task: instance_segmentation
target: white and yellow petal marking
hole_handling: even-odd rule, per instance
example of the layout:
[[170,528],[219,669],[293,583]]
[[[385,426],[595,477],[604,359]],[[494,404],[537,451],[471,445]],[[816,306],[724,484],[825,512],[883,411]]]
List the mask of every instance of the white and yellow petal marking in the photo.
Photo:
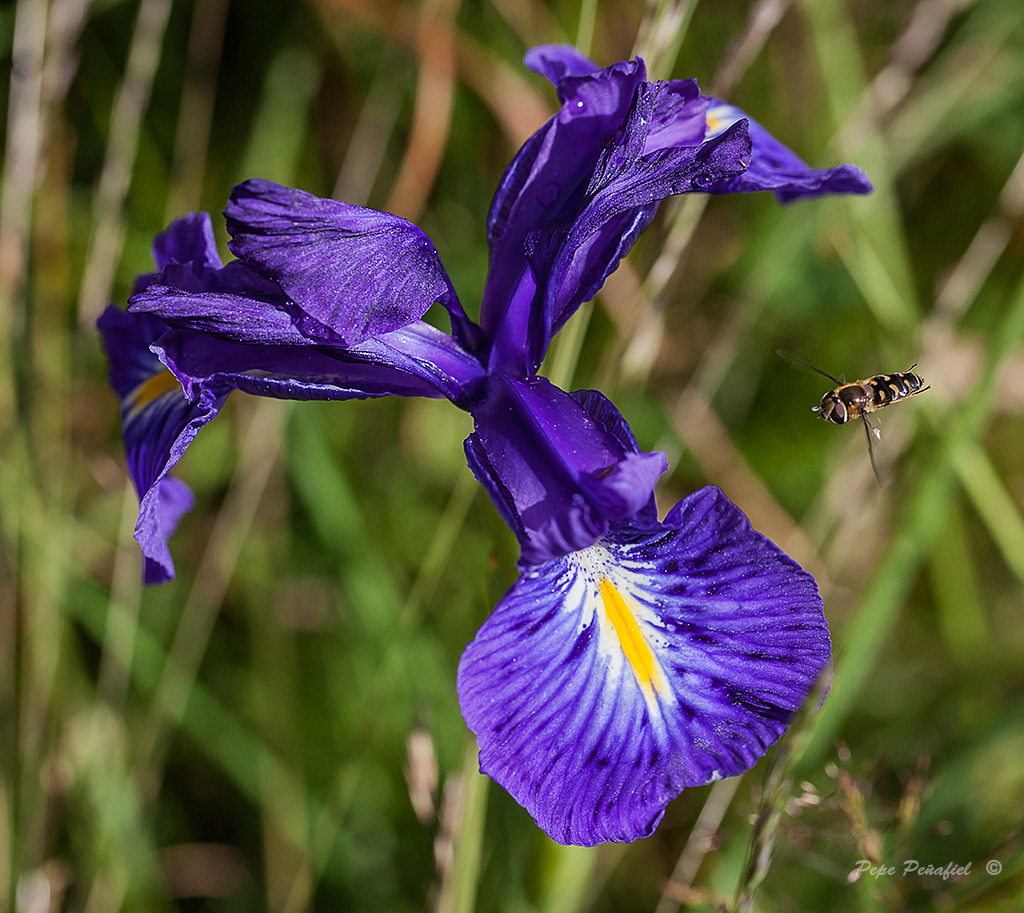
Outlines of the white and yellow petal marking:
[[721,134],[739,120],[746,116],[739,108],[723,103],[719,103],[709,107],[706,113],[705,141],[713,138]]
[[615,558],[607,548],[599,543],[570,556],[587,588],[584,606],[584,616],[596,616],[600,624],[602,650],[614,670],[624,660],[631,670],[651,710],[657,705],[657,698],[668,699],[670,692],[665,674],[650,644],[650,612],[631,596],[628,581],[620,574],[616,573]]

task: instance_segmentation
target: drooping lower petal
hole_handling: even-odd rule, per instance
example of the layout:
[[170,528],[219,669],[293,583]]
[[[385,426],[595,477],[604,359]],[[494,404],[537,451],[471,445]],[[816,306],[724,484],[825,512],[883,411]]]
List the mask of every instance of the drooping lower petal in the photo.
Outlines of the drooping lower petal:
[[830,643],[815,580],[764,537],[752,530],[743,514],[716,489],[707,487],[679,503],[662,523],[639,529],[618,526],[593,546],[532,569],[513,586],[466,649],[459,666],[458,690],[464,717],[479,739],[481,769],[507,789],[556,842],[584,845],[631,840],[652,834],[670,800],[685,788],[744,772],[777,740],[829,661]]
[[144,578],[146,583],[158,583],[174,578],[174,569],[167,542],[181,518],[192,506],[192,495],[185,484],[168,475],[202,427],[216,415],[228,393],[227,388],[205,390],[205,395],[193,402],[187,400],[179,383],[149,348],[168,328],[161,320],[149,314],[129,314],[111,305],[99,318],[98,325],[109,360],[111,385],[120,396],[123,435],[128,471],[140,499],[139,519],[134,534],[144,554]]

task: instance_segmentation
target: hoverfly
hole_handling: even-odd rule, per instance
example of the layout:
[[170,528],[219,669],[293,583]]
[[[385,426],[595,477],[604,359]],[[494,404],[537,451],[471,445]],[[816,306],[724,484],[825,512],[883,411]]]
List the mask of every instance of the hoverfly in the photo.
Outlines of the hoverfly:
[[880,439],[880,432],[871,422],[869,414],[893,403],[930,389],[930,385],[925,386],[923,378],[914,373],[915,363],[907,371],[880,375],[850,383],[845,382],[844,374],[836,378],[812,364],[779,348],[778,354],[796,364],[822,375],[838,386],[823,396],[819,405],[811,408],[821,419],[836,424],[844,424],[858,416],[862,419],[866,433],[869,456],[874,473],[880,484],[885,485],[889,480],[880,470],[876,460],[872,438]]

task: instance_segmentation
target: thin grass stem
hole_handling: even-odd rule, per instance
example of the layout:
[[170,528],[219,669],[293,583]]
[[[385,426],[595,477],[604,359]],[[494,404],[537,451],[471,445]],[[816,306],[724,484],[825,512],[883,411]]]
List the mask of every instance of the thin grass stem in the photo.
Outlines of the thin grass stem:
[[161,53],[161,48],[171,8],[171,0],[141,0],[125,69],[111,115],[105,160],[94,199],[90,244],[81,282],[78,305],[79,326],[91,329],[104,306],[109,300],[125,236],[124,207],[134,170],[143,118],[148,105]]
[[279,451],[281,430],[291,404],[272,400],[260,400],[255,405],[240,446],[243,460],[233,479],[180,619],[173,642],[168,652],[153,701],[154,713],[148,732],[140,739],[137,753],[139,769],[152,779],[162,770],[170,731],[181,723],[194,688],[199,667],[230,579],[238,565],[248,532],[251,528]]
[[467,739],[463,763],[459,776],[460,786],[459,814],[450,835],[454,845],[453,861],[441,886],[434,913],[472,913],[475,909],[483,855],[484,831],[489,779],[480,773],[475,739],[470,735]]

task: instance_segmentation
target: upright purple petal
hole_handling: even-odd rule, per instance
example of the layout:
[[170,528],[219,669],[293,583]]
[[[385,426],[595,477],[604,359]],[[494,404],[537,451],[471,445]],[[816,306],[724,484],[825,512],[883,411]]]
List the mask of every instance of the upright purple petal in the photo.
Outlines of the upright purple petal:
[[[637,88],[634,103],[620,133],[603,149],[584,194],[580,197],[574,210],[542,226],[528,238],[526,253],[537,286],[525,348],[528,368],[536,370],[552,337],[583,302],[594,296],[652,218],[660,201],[674,194],[707,189],[725,177],[743,172],[750,158],[750,140],[742,121],[708,142],[695,146],[665,146],[650,142],[652,127],[661,125],[656,116],[666,97],[678,98],[673,86],[646,83]],[[671,128],[662,126],[662,134],[671,134]]]
[[[557,89],[564,78],[587,75],[602,69],[573,45],[565,44],[549,44],[529,48],[524,57],[524,62],[527,67],[548,79]],[[565,101],[564,97],[560,94],[560,100]]]
[[150,249],[158,272],[136,276],[135,289],[136,295],[153,285],[171,286],[186,291],[228,291],[254,295],[271,300],[283,300],[283,294],[278,286],[253,272],[236,260],[224,267],[218,252],[210,216],[202,211],[174,220],[168,228],[155,237]]
[[492,366],[496,371],[508,366],[522,374],[522,352],[533,294],[533,278],[526,260],[525,242],[530,234],[571,209],[588,184],[603,147],[615,135],[630,108],[635,90],[645,80],[642,61],[625,62],[587,75],[565,77],[557,84],[563,100],[562,109],[525,143],[507,169],[493,199],[488,220],[488,237],[491,260],[481,308],[481,326],[492,349]]
[[190,214],[173,222],[167,229],[156,236],[151,246],[152,255],[159,271],[170,265],[188,265],[197,270],[217,270],[223,267],[217,248],[211,220],[207,212],[199,212]]
[[432,243],[419,228],[398,216],[323,198],[263,180],[249,180],[235,187],[225,213],[232,238],[229,247],[239,257],[279,285],[294,307],[296,319],[309,337],[330,334],[341,344],[354,345],[417,321],[435,301],[447,307],[461,330],[464,317],[446,272]]
[[[657,149],[668,146],[698,145],[705,140],[706,123],[705,112],[711,100],[700,95],[695,79],[669,81],[665,85],[667,89],[655,114],[657,123],[651,128],[651,136],[655,139]],[[548,44],[529,49],[523,59],[527,67],[544,76],[553,84],[558,92],[560,102],[566,102],[579,84],[571,78],[597,73],[601,68],[575,47],[567,44]],[[580,106],[569,105],[567,113],[569,117],[577,115]],[[628,61],[613,65],[612,70],[632,67]],[[650,143],[647,151],[653,151]]]
[[771,189],[781,201],[825,193],[867,193],[872,185],[854,165],[814,170],[739,110],[701,94],[694,80],[646,83],[642,61],[624,62],[602,69],[570,45],[548,45],[530,50],[525,62],[555,83],[563,108],[517,153],[494,197],[488,225],[492,259],[481,312],[481,327],[490,351],[489,368],[523,376],[536,372],[552,337],[581,303],[593,296],[652,219],[659,201],[673,194],[695,191],[726,193]]
[[144,578],[146,583],[158,583],[173,578],[175,569],[166,543],[182,516],[192,505],[192,494],[184,483],[168,475],[199,431],[219,410],[228,392],[226,388],[206,391],[206,395],[196,402],[187,401],[180,385],[149,348],[168,329],[164,322],[149,314],[128,314],[111,305],[99,318],[98,325],[109,361],[111,385],[121,398],[122,427],[128,471],[140,499],[140,510],[135,536],[144,554]]
[[168,228],[156,236],[151,245],[151,253],[158,272],[138,275],[135,280],[135,292],[139,291],[160,280],[166,269],[180,276],[186,288],[194,284],[193,277],[211,273],[222,267],[209,215],[203,211],[174,220]]
[[564,844],[592,845],[609,841],[629,841],[650,835],[664,814],[666,804],[683,790],[748,770],[780,736],[829,661],[830,643],[815,581],[767,539],[752,530],[744,515],[716,489],[706,488],[677,505],[663,523],[641,529],[617,526],[592,546],[530,569],[510,590],[468,646],[459,665],[458,689],[463,715],[479,741],[481,770],[506,788],[554,840]]
[[741,110],[713,97],[707,113],[707,136],[711,138],[720,134],[740,119],[747,119],[753,145],[750,166],[744,173],[720,180],[708,188],[709,192],[717,194],[763,191],[772,191],[780,202],[829,193],[865,194],[872,191],[872,184],[865,174],[854,165],[846,164],[826,169],[811,168],[792,151]]
[[471,407],[476,429],[465,443],[470,466],[521,543],[523,565],[543,562],[590,545],[607,532],[613,522],[637,515],[651,516],[653,486],[668,466],[664,453],[642,453],[612,404],[593,390],[571,396],[539,377],[520,380],[503,375],[489,377],[486,397]]
[[710,100],[701,95],[695,78],[658,83],[651,115],[651,123],[644,145],[644,154],[648,155],[660,149],[699,146],[706,140],[706,113]]
[[492,260],[481,312],[481,325],[490,349],[490,369],[521,375],[536,372],[552,336],[582,302],[593,296],[651,220],[661,199],[677,193],[701,190],[745,169],[748,160],[742,128],[737,128],[719,145],[704,146],[708,100],[700,94],[695,80],[645,83],[642,61],[623,62],[601,70],[572,47],[558,45],[536,48],[527,54],[527,64],[554,81],[563,104],[560,112],[524,145],[509,167],[495,195],[488,223]]

